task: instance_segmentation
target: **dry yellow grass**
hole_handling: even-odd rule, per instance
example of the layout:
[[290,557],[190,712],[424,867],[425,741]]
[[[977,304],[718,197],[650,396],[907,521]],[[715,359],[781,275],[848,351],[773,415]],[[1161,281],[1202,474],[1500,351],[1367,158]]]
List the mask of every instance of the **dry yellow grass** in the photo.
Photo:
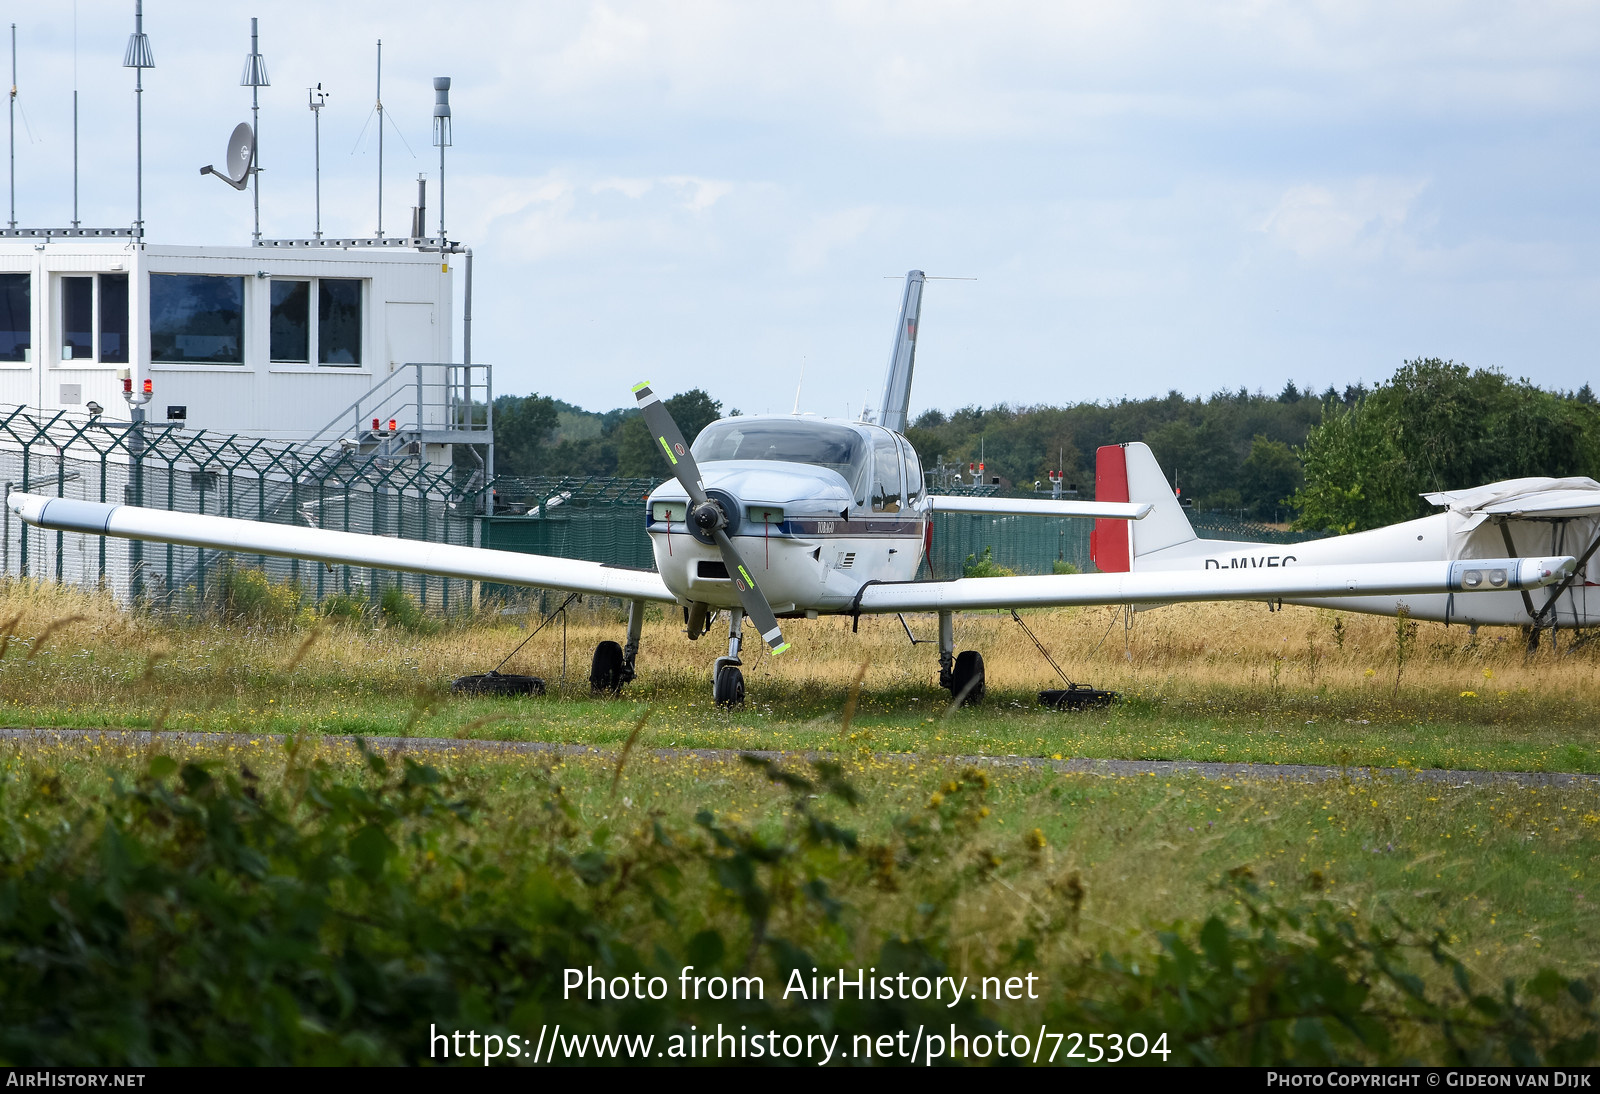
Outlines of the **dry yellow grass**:
[[[1113,607],[1029,612],[1023,617],[1073,679],[1122,692],[1126,702],[1090,717],[1041,714],[1031,693],[1059,683],[1022,628],[1005,613],[975,613],[957,617],[957,645],[984,653],[991,698],[981,709],[944,720],[934,643],[910,645],[897,618],[826,619],[785,621],[791,652],[771,658],[747,630],[747,679],[752,706],[739,716],[711,715],[708,705],[710,666],[725,646],[725,628],[689,643],[677,612],[649,610],[636,681],[625,687],[620,704],[588,701],[589,656],[596,642],[623,638],[623,615],[612,605],[576,607],[565,625],[566,670],[563,676],[563,624],[555,621],[511,657],[504,671],[542,675],[554,693],[541,704],[441,698],[449,679],[495,667],[527,637],[538,617],[490,608],[425,635],[390,626],[267,627],[203,618],[176,620],[120,610],[108,598],[47,585],[0,584],[0,630],[13,621],[13,637],[0,664],[0,723],[47,725],[123,725],[345,733],[468,733],[601,743],[624,740],[643,703],[660,706],[649,733],[658,743],[786,748],[823,746],[834,737],[854,679],[862,680],[855,725],[881,748],[1078,755],[1600,771],[1599,668],[1594,651],[1569,641],[1526,658],[1521,633],[1417,623],[1397,686],[1397,620],[1297,607],[1270,612],[1264,604],[1181,605],[1130,614]],[[934,637],[932,615],[907,618],[919,638]]]

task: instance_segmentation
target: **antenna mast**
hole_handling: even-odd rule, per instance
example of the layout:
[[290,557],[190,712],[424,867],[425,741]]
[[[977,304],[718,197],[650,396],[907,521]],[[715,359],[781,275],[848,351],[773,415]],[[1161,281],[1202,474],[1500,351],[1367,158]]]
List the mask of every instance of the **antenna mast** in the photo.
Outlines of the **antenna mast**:
[[144,233],[144,223],[142,217],[142,72],[146,69],[155,67],[148,37],[142,30],[142,0],[135,0],[135,30],[128,40],[123,66],[134,68],[136,72],[136,216],[134,224],[134,237],[142,244]]
[[378,189],[377,226],[376,237],[382,240],[383,162],[383,107],[381,97],[381,39],[377,40],[376,99],[375,107],[378,125]]
[[258,123],[259,113],[259,88],[270,85],[264,60],[258,49],[257,17],[251,17],[251,50],[247,58],[240,84],[252,88],[252,144],[253,150],[250,171],[253,176],[254,224],[252,240],[259,243],[261,236],[259,221],[259,131]]
[[12,75],[9,98],[10,119],[9,136],[10,160],[10,212],[9,227],[14,230],[16,226],[15,209],[15,142],[14,138],[15,108],[17,92],[16,57],[16,23],[11,23],[11,63]]
[[320,228],[320,111],[323,107],[328,96],[322,89],[320,82],[315,89],[308,89],[308,103],[314,117],[314,156],[315,227],[314,238],[320,239],[322,235]]
[[78,197],[79,173],[79,148],[78,103],[79,98],[77,64],[77,4],[74,0],[73,15],[74,19],[73,42],[73,180],[73,211],[72,228],[80,227]]
[[452,121],[449,101],[450,77],[435,77],[432,84],[437,97],[433,112],[433,142],[439,149],[440,175],[439,200],[440,246],[446,245],[445,219],[445,148],[452,144],[451,125]]

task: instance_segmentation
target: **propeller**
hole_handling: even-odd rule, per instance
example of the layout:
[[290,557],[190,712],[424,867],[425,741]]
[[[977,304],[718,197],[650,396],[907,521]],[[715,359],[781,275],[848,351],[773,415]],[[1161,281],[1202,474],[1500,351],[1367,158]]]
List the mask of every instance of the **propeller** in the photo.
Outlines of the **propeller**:
[[687,522],[715,543],[734,585],[744,611],[776,656],[790,648],[784,639],[773,611],[729,537],[730,517],[724,499],[707,495],[699,468],[669,411],[646,382],[632,388],[647,427],[667,459],[674,477],[686,491],[690,504]]

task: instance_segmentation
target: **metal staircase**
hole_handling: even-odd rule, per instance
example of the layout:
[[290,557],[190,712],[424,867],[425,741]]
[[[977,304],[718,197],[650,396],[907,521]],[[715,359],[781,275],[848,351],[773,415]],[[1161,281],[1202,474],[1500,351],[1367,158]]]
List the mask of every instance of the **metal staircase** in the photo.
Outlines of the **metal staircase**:
[[493,478],[493,409],[492,366],[483,364],[409,363],[397,367],[305,441],[309,447],[336,442],[355,455],[386,459],[426,459],[426,446],[471,445],[483,466],[485,482]]

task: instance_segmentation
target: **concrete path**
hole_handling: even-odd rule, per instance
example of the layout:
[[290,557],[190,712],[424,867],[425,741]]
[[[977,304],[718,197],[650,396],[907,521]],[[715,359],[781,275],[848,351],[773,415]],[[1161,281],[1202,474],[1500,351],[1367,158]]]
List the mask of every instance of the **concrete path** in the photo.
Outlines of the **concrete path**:
[[[1104,776],[1198,776],[1209,779],[1318,781],[1348,776],[1353,779],[1401,778],[1459,786],[1509,784],[1527,787],[1600,788],[1600,775],[1540,772],[1345,767],[1318,765],[1086,759],[1054,760],[1034,757],[895,753],[879,753],[879,760],[1037,770]],[[544,756],[616,756],[616,749],[573,744],[418,737],[367,737],[368,745],[381,752],[462,753]],[[0,742],[104,742],[126,747],[148,748],[152,736],[149,732],[119,729],[0,728]],[[153,736],[162,743],[197,745],[283,739],[281,735],[162,731]],[[729,749],[649,748],[638,752],[665,758],[691,758],[709,761],[733,761],[746,751]],[[809,759],[823,754],[748,750],[748,754],[768,759]],[[329,737],[318,739],[350,741],[354,738]]]

